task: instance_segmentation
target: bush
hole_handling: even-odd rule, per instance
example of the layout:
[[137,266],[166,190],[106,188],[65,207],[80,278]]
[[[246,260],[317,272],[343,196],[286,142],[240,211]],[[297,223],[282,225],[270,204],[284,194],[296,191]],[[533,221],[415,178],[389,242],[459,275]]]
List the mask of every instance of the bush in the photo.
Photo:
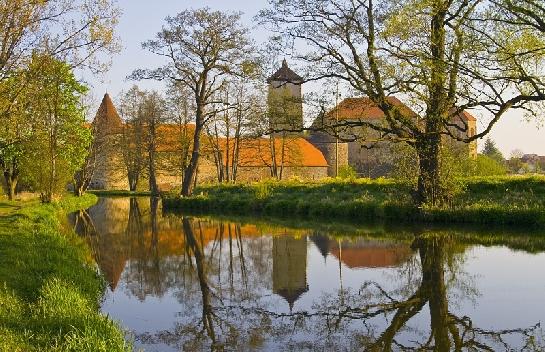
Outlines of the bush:
[[348,165],[347,165],[339,168],[338,177],[341,179],[349,180],[353,180],[357,178],[357,174],[355,170],[355,169]]
[[505,165],[499,161],[485,155],[480,154],[474,162],[475,166],[475,170],[474,175],[477,176],[498,176],[507,174],[507,169]]

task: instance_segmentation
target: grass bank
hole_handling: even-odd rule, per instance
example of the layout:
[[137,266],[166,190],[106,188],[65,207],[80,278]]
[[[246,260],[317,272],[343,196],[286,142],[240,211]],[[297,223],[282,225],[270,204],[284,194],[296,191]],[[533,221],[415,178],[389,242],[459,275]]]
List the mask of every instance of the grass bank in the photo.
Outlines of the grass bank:
[[164,195],[163,206],[168,210],[178,209],[183,211],[241,214],[261,214],[284,217],[298,216],[316,218],[343,219],[351,221],[391,221],[407,223],[482,224],[513,225],[535,227],[545,225],[545,176],[512,177],[493,177],[471,178],[460,180],[463,185],[463,191],[455,196],[451,204],[444,207],[427,207],[419,208],[413,205],[410,186],[393,180],[383,179],[374,180],[364,179],[347,181],[339,180],[327,180],[319,182],[286,181],[282,182],[266,181],[248,184],[202,186],[197,188],[193,197],[182,198],[174,194]]
[[96,196],[90,194],[80,198],[68,197],[55,204],[43,205],[36,201],[20,202],[0,202],[0,351],[124,351],[130,348],[125,341],[123,332],[118,325],[99,312],[99,304],[105,284],[95,269],[86,245],[76,235],[64,227],[62,222],[68,212],[88,207],[96,202]]

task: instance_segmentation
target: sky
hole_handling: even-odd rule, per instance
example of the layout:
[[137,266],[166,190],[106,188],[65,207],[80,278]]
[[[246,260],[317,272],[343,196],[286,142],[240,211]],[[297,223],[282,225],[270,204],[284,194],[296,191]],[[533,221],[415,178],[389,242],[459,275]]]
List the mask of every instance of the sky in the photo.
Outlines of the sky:
[[[242,20],[246,26],[250,28],[253,39],[258,43],[265,41],[269,35],[261,28],[257,27],[253,20],[258,11],[267,5],[267,0],[156,0],[152,2],[144,0],[117,0],[122,13],[117,30],[123,47],[120,53],[113,56],[110,70],[104,74],[97,76],[88,76],[84,74],[82,78],[90,84],[93,97],[98,102],[107,91],[115,99],[122,90],[129,88],[132,84],[137,83],[142,87],[149,89],[154,88],[161,89],[164,85],[159,82],[148,81],[144,82],[134,82],[126,79],[136,68],[153,68],[161,66],[162,62],[159,57],[146,51],[141,48],[141,42],[154,38],[155,34],[160,30],[167,16],[176,14],[184,9],[206,7],[219,10],[243,12]],[[507,158],[513,150],[518,149],[526,153],[545,155],[545,127],[540,128],[540,124],[535,121],[526,121],[522,115],[515,111],[509,111],[497,124],[489,135]],[[478,121],[478,129],[484,129],[486,117],[476,114]],[[478,146],[484,145],[484,141],[480,140]]]

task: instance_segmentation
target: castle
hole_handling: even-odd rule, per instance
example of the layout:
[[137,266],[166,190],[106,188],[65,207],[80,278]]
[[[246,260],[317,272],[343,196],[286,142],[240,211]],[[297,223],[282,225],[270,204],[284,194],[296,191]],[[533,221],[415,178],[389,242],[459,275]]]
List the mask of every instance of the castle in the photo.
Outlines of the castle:
[[[196,183],[217,182],[219,173],[226,169],[236,171],[236,180],[244,182],[259,180],[272,177],[287,179],[294,177],[311,180],[337,176],[340,168],[350,166],[362,177],[377,177],[387,175],[393,168],[393,151],[389,142],[370,143],[368,139],[372,132],[354,129],[347,132],[363,138],[348,142],[342,142],[330,135],[316,130],[328,123],[345,120],[362,120],[379,122],[385,118],[384,114],[369,98],[348,98],[339,103],[333,110],[313,122],[313,131],[309,133],[285,131],[301,131],[303,127],[302,78],[289,68],[285,59],[281,66],[267,81],[268,85],[269,127],[273,132],[269,137],[242,139],[235,144],[224,138],[212,140],[211,136],[205,136],[200,158]],[[105,94],[92,125],[95,133],[95,145],[100,144],[99,148],[94,148],[97,153],[95,171],[90,185],[92,189],[124,190],[129,189],[127,150],[132,142],[126,138],[127,125],[121,119],[109,95]],[[189,155],[188,150],[191,146],[191,137],[195,125],[160,124],[157,129],[157,153],[156,178],[160,190],[170,190],[181,186],[183,164],[180,155]],[[476,134],[476,120],[468,112],[460,114],[456,123],[467,125],[468,135]],[[395,97],[390,97],[389,101],[408,117],[415,118],[419,116]],[[469,155],[476,155],[476,143],[469,144]]]

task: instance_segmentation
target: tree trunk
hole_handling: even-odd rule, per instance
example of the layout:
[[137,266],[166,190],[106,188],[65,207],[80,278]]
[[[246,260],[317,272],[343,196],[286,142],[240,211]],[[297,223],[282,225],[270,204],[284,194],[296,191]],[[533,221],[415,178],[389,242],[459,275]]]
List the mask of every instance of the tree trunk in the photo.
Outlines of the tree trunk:
[[6,192],[9,200],[14,200],[16,193],[16,189],[18,181],[18,172],[15,170],[5,170],[4,173],[5,182],[7,187]]
[[150,150],[149,155],[149,188],[152,195],[152,196],[156,196],[159,195],[159,189],[157,183],[156,175],[155,162],[155,152],[152,150]]
[[200,244],[198,243],[194,234],[192,226],[188,218],[182,218],[184,234],[187,245],[192,252],[195,259],[200,289],[201,290],[202,308],[202,323],[212,343],[213,348],[216,344],[216,336],[214,328],[214,320],[213,322],[214,314],[211,299],[211,291],[206,274],[206,259],[204,254],[200,248]]
[[51,203],[53,199],[53,195],[51,191],[47,191],[40,194],[40,199],[42,203]]
[[81,185],[76,185],[75,183],[74,188],[74,195],[77,197],[81,197],[84,193],[83,186]]
[[440,154],[441,140],[439,135],[432,137],[425,137],[422,141],[418,141],[417,150],[419,161],[419,166],[418,185],[416,197],[417,204],[421,205],[426,204],[437,205],[442,199],[442,191],[440,175]]
[[183,179],[182,186],[182,197],[191,196],[194,187],[193,182],[196,176],[198,162],[200,150],[200,141],[202,126],[199,122],[196,126],[193,141],[193,149],[188,167]]
[[431,322],[431,329],[435,344],[434,351],[451,351],[451,342],[449,336],[449,314],[447,292],[444,274],[445,252],[445,248],[447,244],[448,238],[443,236],[432,236],[431,238],[423,239],[416,239],[415,242],[420,242],[420,251],[422,267],[422,286],[425,287],[429,295],[428,300]]
[[129,171],[128,174],[129,188],[131,192],[136,192],[139,179],[139,177],[136,172]]

